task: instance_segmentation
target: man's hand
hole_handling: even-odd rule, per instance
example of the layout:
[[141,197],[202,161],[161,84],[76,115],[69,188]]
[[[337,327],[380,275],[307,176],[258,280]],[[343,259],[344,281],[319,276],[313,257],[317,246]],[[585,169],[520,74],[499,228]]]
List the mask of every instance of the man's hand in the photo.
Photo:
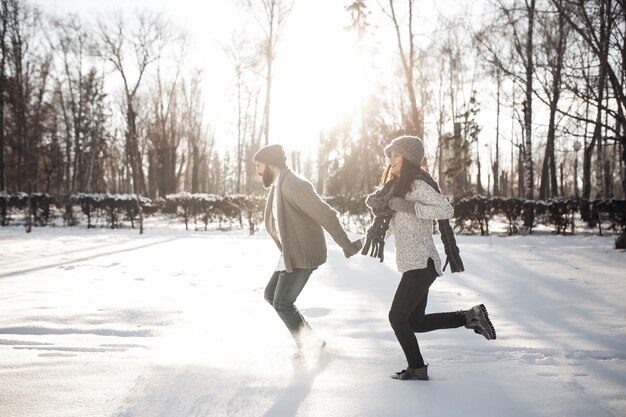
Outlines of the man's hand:
[[347,259],[354,255],[360,251],[363,245],[362,239],[359,239],[351,243],[351,245],[347,248],[343,248],[344,255]]
[[406,200],[402,198],[396,197],[392,197],[389,202],[389,208],[395,211],[399,212],[403,212],[415,214],[416,213],[415,206],[416,202]]

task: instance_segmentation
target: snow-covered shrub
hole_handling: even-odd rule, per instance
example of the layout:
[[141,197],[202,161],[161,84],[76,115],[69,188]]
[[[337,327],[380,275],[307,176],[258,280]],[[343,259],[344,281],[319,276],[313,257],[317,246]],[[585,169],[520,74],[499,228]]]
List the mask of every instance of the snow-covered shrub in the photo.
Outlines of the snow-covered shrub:
[[609,224],[605,228],[617,231],[623,231],[626,227],[626,200],[613,199],[595,200],[591,203],[592,211],[592,216],[597,223],[599,228],[599,234],[602,235],[602,226],[603,222]]
[[47,225],[50,217],[51,206],[55,204],[55,198],[47,193],[41,193],[37,192],[29,194],[22,192],[12,192],[0,191],[0,225],[4,226],[9,224],[12,213],[16,213],[23,212],[25,218],[25,222],[31,224],[40,226]]
[[266,198],[265,196],[229,195],[224,198],[224,203],[223,210],[226,218],[233,219],[238,218],[242,228],[244,227],[243,216],[245,214],[250,234],[253,235],[258,229],[257,225],[263,221],[264,210]]
[[466,233],[473,234],[479,231],[481,235],[489,234],[489,221],[493,215],[490,199],[482,196],[474,196],[459,199],[455,201],[454,208],[455,226],[460,233]]
[[193,218],[197,231],[197,223],[199,218],[204,224],[204,229],[206,230],[210,222],[214,219],[219,216],[223,200],[221,196],[211,194],[182,192],[175,194],[170,194],[165,197],[165,201],[164,210],[169,213],[174,213],[183,218],[187,231],[188,229],[189,221]]
[[[131,227],[134,227],[134,221],[138,214],[137,197],[135,194],[84,193],[74,193],[69,198],[70,203],[79,205],[83,213],[87,216],[88,228],[92,228],[96,226],[92,222],[92,217],[96,216],[96,222],[101,217],[105,218],[108,226],[112,228],[119,228],[120,218],[131,221]],[[143,212],[147,214],[152,212],[153,204],[150,198],[143,196],[139,196],[139,200]]]

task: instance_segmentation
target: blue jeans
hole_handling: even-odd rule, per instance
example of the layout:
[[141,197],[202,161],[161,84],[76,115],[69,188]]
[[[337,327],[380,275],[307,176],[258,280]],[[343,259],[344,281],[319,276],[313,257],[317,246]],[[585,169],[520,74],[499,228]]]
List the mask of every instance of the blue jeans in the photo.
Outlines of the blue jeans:
[[265,289],[265,300],[272,305],[292,335],[299,349],[303,348],[303,332],[312,332],[310,327],[297,308],[294,303],[308,281],[308,280],[314,269],[294,269],[291,273],[284,271],[276,271],[271,277]]

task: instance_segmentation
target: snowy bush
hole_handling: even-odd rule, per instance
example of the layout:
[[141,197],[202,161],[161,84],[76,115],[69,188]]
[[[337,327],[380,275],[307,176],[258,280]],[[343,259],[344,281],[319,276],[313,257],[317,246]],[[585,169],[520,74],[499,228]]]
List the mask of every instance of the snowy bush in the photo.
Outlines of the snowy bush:
[[214,219],[219,217],[222,212],[223,199],[220,195],[198,193],[192,194],[188,192],[182,192],[175,194],[170,194],[165,197],[165,206],[164,210],[169,213],[174,213],[183,218],[187,231],[190,220],[193,219],[196,226],[196,230],[198,229],[197,224],[199,218],[204,225],[204,229],[207,230],[208,224]]
[[607,229],[610,229],[616,231],[623,231],[626,227],[626,200],[609,199],[607,200],[596,200],[592,202],[592,215],[594,219],[598,224],[599,230],[599,234],[602,235],[602,222],[608,223]]
[[[555,234],[565,233],[569,227],[574,233],[574,215],[580,211],[584,202],[578,199],[568,198],[556,198],[545,201],[539,200],[530,200],[519,198],[502,198],[496,197],[490,198],[479,196],[458,199],[454,204],[455,212],[454,218],[457,230],[461,233],[473,234],[480,231],[481,235],[489,233],[489,222],[494,216],[501,215],[506,217],[509,223],[508,230],[509,235],[518,233],[523,225],[530,234],[534,227],[540,224],[554,227]],[[589,226],[593,228],[598,224],[600,235],[602,232],[602,224],[609,223],[608,228],[617,231],[623,230],[625,226],[624,200],[609,199],[593,201],[590,205],[590,220],[587,221]]]
[[[96,216],[96,221],[102,217],[105,218],[107,226],[113,229],[120,227],[120,219],[125,220],[130,220],[132,229],[134,226],[134,221],[139,213],[138,208],[137,196],[133,194],[86,193],[74,193],[68,199],[72,206],[75,204],[80,206],[83,213],[87,216],[88,228],[96,227],[92,222],[92,218]],[[144,196],[140,196],[139,199],[143,212],[149,214],[154,212],[152,200]]]
[[[537,225],[554,226],[554,234],[562,234],[568,231],[574,232],[574,221],[576,214],[591,228],[597,227],[600,234],[605,230],[622,231],[626,227],[625,200],[609,199],[599,199],[590,202],[582,199],[558,198],[545,201],[511,198],[472,196],[454,201],[454,222],[457,233],[489,235],[489,222],[498,217],[506,218],[509,236],[528,230],[530,234]],[[0,191],[0,225],[6,226],[20,213],[23,217],[23,223],[37,226],[50,224],[52,209],[62,212],[65,225],[76,225],[75,207],[79,206],[86,219],[88,228],[94,228],[103,218],[106,226],[113,228],[119,228],[122,221],[129,221],[132,228],[138,215],[137,197],[133,194],[75,193],[66,198],[57,199],[46,193],[32,193]],[[147,215],[158,213],[174,214],[183,220],[188,231],[190,222],[194,222],[195,230],[199,230],[199,222],[206,231],[210,223],[215,223],[221,230],[227,221],[230,228],[235,224],[242,228],[248,227],[250,234],[256,233],[263,221],[266,195],[226,195],[180,192],[154,201],[144,196],[140,196],[142,211]],[[373,218],[365,203],[365,196],[355,195],[338,195],[321,197],[338,212],[345,228],[363,234]]]
[[22,192],[10,192],[0,191],[0,224],[4,226],[8,225],[11,219],[11,214],[23,212],[25,219],[25,223],[40,226],[47,225],[50,218],[51,208],[55,203],[55,199],[50,194],[37,192],[29,194]]
[[467,233],[472,234],[479,230],[481,235],[489,234],[489,221],[493,215],[491,203],[490,199],[480,196],[474,196],[457,200],[454,205],[454,214],[456,227],[459,233]]

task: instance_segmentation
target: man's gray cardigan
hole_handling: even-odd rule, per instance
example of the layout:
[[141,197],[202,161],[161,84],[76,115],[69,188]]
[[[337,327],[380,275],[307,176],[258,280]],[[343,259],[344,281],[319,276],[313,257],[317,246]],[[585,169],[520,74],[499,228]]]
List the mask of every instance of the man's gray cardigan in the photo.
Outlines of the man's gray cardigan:
[[[298,176],[287,167],[281,170],[277,181],[270,189],[265,210],[265,225],[268,232],[282,252],[287,272],[292,272],[294,268],[301,268],[314,269],[327,261],[327,248],[323,228],[327,231],[336,243],[344,249],[350,249],[352,243],[340,223],[337,212],[321,199],[310,182]],[[282,242],[278,238],[272,222],[272,204],[275,188],[278,188],[277,215],[277,224]]]

